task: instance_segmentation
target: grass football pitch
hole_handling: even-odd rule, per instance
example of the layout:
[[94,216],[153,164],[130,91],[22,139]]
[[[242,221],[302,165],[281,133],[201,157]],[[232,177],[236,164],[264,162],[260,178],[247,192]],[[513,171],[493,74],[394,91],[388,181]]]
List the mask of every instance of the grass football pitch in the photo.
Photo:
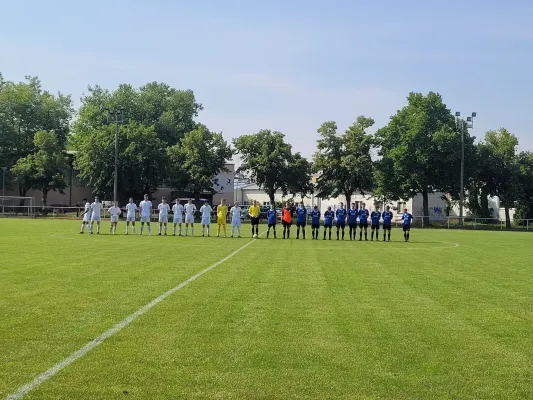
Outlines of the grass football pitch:
[[[532,233],[442,230],[412,230],[411,242],[405,244],[400,229],[393,230],[391,243],[310,240],[310,229],[306,240],[252,240],[247,225],[241,239],[208,238],[192,237],[125,236],[123,221],[116,236],[107,235],[108,221],[104,222],[101,236],[78,235],[79,221],[0,219],[0,398],[55,399],[533,399],[533,237]],[[73,360],[71,355],[170,289],[212,265],[216,266],[171,294],[130,323],[121,325],[97,346]],[[65,360],[64,367],[35,384],[34,378]],[[28,383],[32,390],[18,390]]]

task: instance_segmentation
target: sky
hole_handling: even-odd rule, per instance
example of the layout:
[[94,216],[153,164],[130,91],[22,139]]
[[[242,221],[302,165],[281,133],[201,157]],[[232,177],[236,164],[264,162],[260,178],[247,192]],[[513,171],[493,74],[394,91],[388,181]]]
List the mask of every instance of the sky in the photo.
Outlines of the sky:
[[48,1],[0,0],[3,17],[0,26],[0,70],[5,79],[19,81],[27,75],[39,76],[46,90],[71,94],[77,106],[87,86],[97,84],[113,90],[122,82],[139,86],[152,81],[164,82],[178,89],[192,89],[204,108],[198,119],[212,130],[220,132],[228,139],[266,129],[281,131],[293,148],[308,157],[315,152],[318,127],[325,121],[334,120],[343,132],[361,114],[375,119],[374,130],[387,124],[389,117],[404,106],[409,92],[439,92],[450,110],[468,114],[478,112],[472,134],[479,138],[488,130],[504,127],[519,137],[521,150],[533,150],[533,28],[533,2],[529,0],[498,1],[494,0],[435,1],[283,0],[256,1],[234,0],[173,1],[169,0]]

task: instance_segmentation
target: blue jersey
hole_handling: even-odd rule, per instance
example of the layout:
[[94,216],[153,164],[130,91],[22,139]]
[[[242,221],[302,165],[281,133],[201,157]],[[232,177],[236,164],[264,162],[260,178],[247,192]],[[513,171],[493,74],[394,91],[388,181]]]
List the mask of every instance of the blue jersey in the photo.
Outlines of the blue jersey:
[[302,207],[298,207],[296,211],[297,217],[297,223],[305,223],[307,219],[307,212],[306,208]]
[[269,209],[267,213],[268,223],[270,225],[272,225],[276,224],[276,220],[277,214],[276,210]]
[[357,223],[358,211],[359,210],[349,209],[348,212],[348,222],[351,224],[355,224]]
[[340,223],[345,223],[346,219],[347,212],[346,209],[337,209],[336,212],[337,222]]
[[313,210],[311,213],[312,223],[313,225],[317,225],[321,222],[320,221],[321,214],[319,210]]
[[402,216],[403,224],[404,226],[408,226],[410,225],[413,218],[413,216],[409,213],[404,213]]
[[359,210],[359,217],[360,223],[366,223],[368,222],[369,212],[367,209],[363,209]]
[[335,212],[327,210],[329,211],[325,211],[324,216],[324,225],[332,225],[334,216],[334,213]]
[[383,221],[383,225],[391,225],[393,216],[393,213],[390,211],[386,211],[382,213]]
[[381,217],[381,212],[377,211],[373,211],[371,214],[371,220],[373,225],[379,225],[379,224]]

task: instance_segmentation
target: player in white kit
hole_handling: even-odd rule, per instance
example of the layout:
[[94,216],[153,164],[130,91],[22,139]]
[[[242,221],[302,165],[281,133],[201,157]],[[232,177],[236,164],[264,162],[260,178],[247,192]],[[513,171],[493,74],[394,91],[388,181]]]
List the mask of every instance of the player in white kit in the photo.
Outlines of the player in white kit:
[[184,208],[185,212],[185,236],[188,236],[188,229],[189,223],[191,226],[192,236],[194,236],[194,214],[196,211],[196,207],[192,202],[192,200],[189,200],[187,204],[186,204]]
[[165,197],[162,197],[162,201],[163,202],[158,205],[159,217],[159,230],[158,235],[160,236],[162,232],[161,232],[163,225],[164,227],[164,234],[166,237],[167,233],[168,214],[170,210],[170,206],[167,204],[166,199]]
[[141,222],[140,235],[144,234],[143,233],[144,226],[145,222],[147,224],[148,234],[151,235],[151,230],[150,223],[152,211],[152,202],[147,198],[149,198],[148,194],[144,194],[144,200],[142,201],[141,202],[139,206],[140,210],[140,216]]
[[172,207],[173,217],[173,236],[175,236],[176,232],[176,225],[180,224],[179,225],[179,236],[181,236],[182,232],[182,226],[184,209],[183,205],[180,204],[178,199],[176,199],[175,202],[174,206]]
[[135,228],[136,212],[138,209],[137,205],[133,202],[133,197],[129,197],[129,202],[126,206],[126,230],[125,232],[127,236],[129,228],[130,222],[132,225],[132,229],[134,235],[135,233]]
[[103,206],[98,197],[95,197],[95,201],[91,204],[91,211],[92,213],[90,225],[90,234],[93,234],[93,225],[95,221],[97,224],[97,234],[101,233],[100,232],[101,212],[103,208]]
[[84,212],[82,215],[82,223],[81,227],[80,234],[84,233],[85,226],[87,226],[90,232],[90,228],[91,208],[91,204],[87,202],[89,201],[85,198],[81,201],[84,206]]
[[114,206],[110,207],[108,211],[110,215],[110,234],[115,234],[119,218],[120,213],[121,215],[121,210],[118,206],[118,202],[115,202]]
[[234,232],[235,228],[237,229],[237,233],[239,238],[240,238],[241,231],[240,233],[241,225],[241,218],[242,210],[239,205],[239,201],[236,201],[230,211],[232,230],[231,237],[234,237]]
[[209,238],[210,234],[210,228],[211,218],[212,208],[209,204],[207,200],[206,200],[204,204],[200,209],[202,221],[202,236],[204,236],[204,232],[206,228],[207,231],[207,235]]

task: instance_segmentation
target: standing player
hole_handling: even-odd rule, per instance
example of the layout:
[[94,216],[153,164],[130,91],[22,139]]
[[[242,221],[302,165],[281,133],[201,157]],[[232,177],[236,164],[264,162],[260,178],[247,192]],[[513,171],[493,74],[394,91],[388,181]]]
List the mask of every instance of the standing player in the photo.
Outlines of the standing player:
[[401,220],[403,220],[403,226],[404,238],[405,242],[408,242],[410,237],[410,233],[411,223],[413,218],[412,214],[408,213],[408,212],[407,208],[404,208],[403,213]]
[[302,230],[302,234],[304,241],[306,236],[305,226],[306,228],[307,218],[307,210],[304,206],[304,202],[301,202],[299,207],[297,208],[296,213],[296,218],[297,234],[296,239],[299,239],[300,231],[300,227]]
[[361,207],[362,207],[359,211],[359,217],[360,231],[359,240],[362,241],[363,230],[364,228],[365,240],[366,242],[368,239],[367,231],[368,227],[368,221],[369,213],[368,209],[364,208],[367,206],[363,202]]
[[228,207],[225,203],[226,199],[221,199],[221,204],[217,206],[217,237],[219,237],[221,228],[222,227],[224,233],[224,237],[226,237],[226,224],[228,212]]
[[232,229],[231,234],[232,239],[234,236],[234,232],[235,228],[237,229],[237,233],[239,238],[241,237],[241,216],[242,210],[239,205],[239,201],[235,201],[233,206],[230,211]]
[[336,210],[337,226],[337,240],[339,240],[339,231],[342,230],[342,240],[344,240],[345,233],[346,219],[347,211],[344,205],[341,201],[340,206],[340,208]]
[[287,202],[284,207],[282,211],[282,215],[283,235],[283,239],[288,238],[286,239],[290,239],[290,229],[292,225],[292,210],[290,207],[289,203]]
[[81,227],[80,234],[83,234],[85,226],[87,226],[90,233],[91,231],[90,221],[91,217],[91,204],[89,203],[88,202],[86,198],[85,197],[82,201],[82,202],[84,206],[84,212],[82,216],[82,223]]
[[271,228],[273,229],[273,234],[275,239],[277,238],[276,233],[277,211],[275,209],[275,205],[271,203],[270,209],[267,213],[268,230],[267,231],[267,238],[268,240]]
[[391,241],[391,232],[392,224],[393,214],[390,210],[390,206],[386,206],[386,211],[384,211],[382,215],[383,221],[383,226],[384,232],[383,241],[385,241],[387,232],[388,232],[388,241]]
[[137,205],[134,202],[132,197],[129,197],[129,202],[126,206],[126,230],[125,232],[127,236],[129,228],[130,223],[131,221],[133,234],[135,234],[135,228],[136,212],[138,209]]
[[252,233],[252,237],[255,237],[255,235],[259,235],[258,229],[259,225],[260,212],[261,212],[258,201],[254,201],[253,205],[250,206],[248,210],[249,215],[251,218]]
[[311,212],[311,218],[312,236],[313,240],[318,240],[321,213],[320,212],[317,205],[316,204]]
[[118,202],[115,202],[113,206],[108,209],[108,211],[110,214],[110,234],[115,234],[118,222],[119,216],[121,214],[121,210],[118,206]]
[[192,199],[189,199],[187,204],[186,204],[184,208],[185,214],[185,236],[188,236],[188,229],[190,223],[191,227],[192,236],[194,236],[194,214],[197,210],[195,205],[192,203]]
[[204,236],[204,233],[206,229],[208,238],[210,235],[210,228],[211,218],[212,208],[207,200],[205,200],[204,204],[200,209],[201,216],[202,220],[202,236]]
[[331,236],[332,234],[331,232],[333,223],[334,215],[335,215],[331,208],[331,206],[330,205],[326,211],[325,210],[324,217],[324,233],[323,240],[326,240],[326,234],[329,227],[329,240],[331,240]]
[[182,234],[182,227],[184,208],[179,202],[179,199],[176,199],[175,202],[174,206],[172,207],[173,215],[173,236],[177,235],[176,234],[176,225],[179,225],[179,236],[183,235]]
[[164,234],[166,237],[167,233],[168,215],[168,214],[170,210],[170,206],[168,204],[166,200],[166,197],[162,197],[161,201],[163,202],[158,205],[159,217],[159,228],[158,235],[161,236],[162,226],[164,227]]
[[146,222],[147,226],[148,234],[151,235],[151,229],[150,225],[152,210],[152,203],[149,199],[148,193],[144,195],[144,200],[139,204],[140,214],[141,214],[140,218],[141,222],[140,235],[144,234],[143,233],[144,225]]
[[373,242],[374,238],[374,234],[375,232],[376,241],[380,240],[379,239],[379,229],[381,216],[381,212],[379,211],[379,207],[375,207],[374,211],[372,211],[371,216],[371,239]]
[[348,215],[348,219],[349,231],[350,240],[356,240],[357,220],[359,214],[357,209],[356,207],[356,203],[352,203],[352,208],[347,211]]
[[95,201],[91,205],[91,211],[92,213],[90,225],[90,234],[93,234],[93,223],[96,222],[97,224],[97,234],[101,233],[100,232],[101,212],[103,208],[103,206],[98,197],[95,197]]

